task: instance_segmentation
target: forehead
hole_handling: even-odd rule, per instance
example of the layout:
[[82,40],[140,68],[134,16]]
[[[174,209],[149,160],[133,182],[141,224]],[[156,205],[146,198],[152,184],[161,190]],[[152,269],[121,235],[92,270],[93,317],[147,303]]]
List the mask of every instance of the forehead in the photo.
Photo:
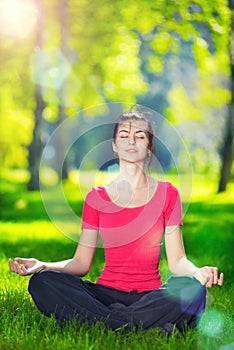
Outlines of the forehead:
[[144,131],[148,131],[147,123],[145,121],[129,120],[131,121],[121,122],[118,127],[118,131],[125,130],[129,131],[132,130],[136,131],[140,130]]

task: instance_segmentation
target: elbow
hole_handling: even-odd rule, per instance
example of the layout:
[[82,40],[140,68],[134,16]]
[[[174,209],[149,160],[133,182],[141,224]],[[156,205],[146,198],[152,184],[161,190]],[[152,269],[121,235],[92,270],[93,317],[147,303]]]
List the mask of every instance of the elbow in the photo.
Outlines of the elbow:
[[80,277],[82,277],[86,276],[89,272],[91,267],[91,263],[84,263],[80,265],[79,274]]
[[73,266],[73,274],[77,275],[78,276],[83,277],[88,274],[88,273],[90,270],[91,264],[82,261],[77,259],[73,258],[73,263],[72,268]]
[[173,275],[177,275],[178,273],[176,266],[177,264],[174,262],[168,261],[168,267],[170,271]]
[[78,271],[77,275],[79,275],[79,277],[84,277],[89,273],[90,269],[91,268],[85,268],[87,269],[82,269],[82,271]]
[[91,264],[86,265],[86,264],[82,266],[82,276],[80,277],[82,277],[86,276],[89,272],[91,267]]
[[76,273],[77,276],[81,277],[85,277],[86,276],[88,272],[83,272],[85,273],[81,272],[83,273]]

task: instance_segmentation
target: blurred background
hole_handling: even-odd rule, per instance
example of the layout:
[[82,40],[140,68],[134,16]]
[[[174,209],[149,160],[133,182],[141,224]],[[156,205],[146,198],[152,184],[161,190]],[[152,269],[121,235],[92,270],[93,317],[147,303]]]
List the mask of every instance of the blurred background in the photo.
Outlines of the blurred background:
[[[214,287],[208,296],[208,310],[197,332],[185,337],[166,339],[165,346],[174,349],[233,349],[233,277],[233,210],[234,186],[233,147],[234,83],[234,1],[220,0],[0,0],[0,54],[1,64],[0,85],[0,259],[1,267],[0,290],[0,348],[7,349],[36,349],[58,349],[79,347],[92,348],[98,344],[109,349],[110,345],[131,348],[131,336],[117,342],[117,337],[90,331],[70,333],[70,328],[61,335],[53,326],[53,319],[45,320],[33,307],[27,291],[28,277],[23,279],[9,272],[8,259],[15,256],[36,257],[43,261],[56,261],[66,259],[74,254],[79,237],[84,196],[96,183],[105,183],[116,172],[116,158],[111,149],[113,123],[121,112],[137,104],[144,110],[149,111],[156,128],[156,172],[179,188],[183,204],[185,248],[190,260],[198,266],[217,266],[225,275],[225,285],[222,289]],[[134,333],[134,348],[162,348],[161,337],[138,333]],[[104,265],[104,249],[97,249],[91,270],[85,278],[95,282]],[[170,276],[163,244],[160,266],[163,282]],[[98,247],[103,247],[100,239]]]
[[[119,104],[140,104],[157,112],[179,131],[189,152],[194,173],[199,174],[209,179],[215,180],[217,192],[225,191],[227,185],[233,178],[233,90],[234,71],[233,66],[233,2],[224,0],[209,1],[143,0],[114,1],[106,0],[87,1],[63,0],[0,0],[1,69],[0,156],[2,193],[8,191],[12,183],[21,183],[27,191],[39,190],[39,167],[43,149],[53,133],[60,124],[69,118],[84,120],[91,124],[103,115],[106,123],[110,114],[110,105],[115,102]],[[74,145],[74,152],[64,161],[62,172],[56,170],[56,159],[65,157],[66,132],[61,132],[57,144],[50,148],[50,166],[59,178],[66,179],[73,170],[79,168],[84,156],[90,149],[103,140],[100,135],[109,132],[108,128],[91,128],[92,132]],[[164,148],[158,144],[158,156],[165,171],[173,173],[173,163]],[[84,170],[92,170],[99,166],[97,156],[93,161],[85,163]]]

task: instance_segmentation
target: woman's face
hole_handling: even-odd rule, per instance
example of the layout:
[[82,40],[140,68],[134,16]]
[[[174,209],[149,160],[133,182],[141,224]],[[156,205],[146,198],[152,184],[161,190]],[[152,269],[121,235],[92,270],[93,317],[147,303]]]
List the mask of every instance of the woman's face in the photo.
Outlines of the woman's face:
[[132,121],[120,123],[117,130],[115,142],[114,140],[113,145],[113,149],[118,155],[119,159],[125,160],[131,162],[141,162],[145,160],[149,151],[148,147],[149,145],[149,141],[147,131],[147,125],[145,121],[140,121],[132,120]]

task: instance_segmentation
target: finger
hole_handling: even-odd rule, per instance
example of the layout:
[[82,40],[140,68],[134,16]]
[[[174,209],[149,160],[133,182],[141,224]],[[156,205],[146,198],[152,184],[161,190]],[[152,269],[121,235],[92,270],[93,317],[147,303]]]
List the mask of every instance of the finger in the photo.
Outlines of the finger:
[[20,258],[16,257],[14,260],[15,265],[16,267],[17,273],[20,273],[21,271],[21,266],[25,266],[27,263],[27,259]]
[[207,288],[211,288],[213,284],[213,272],[211,272],[210,275],[208,275],[207,283],[206,284]]
[[22,274],[21,267],[19,264],[18,269],[18,273],[21,277]]
[[9,267],[11,272],[13,272],[12,268],[13,268],[12,264],[12,260],[10,258],[8,261]]
[[207,275],[208,276],[203,276],[204,284],[206,287],[209,283],[209,276]]
[[12,272],[17,273],[17,266],[14,261],[11,261],[12,271]]
[[21,270],[20,266],[16,261],[15,264],[15,272],[20,275],[21,275]]
[[24,266],[22,266],[22,271],[24,275],[28,275],[32,274],[31,270],[33,270],[29,268],[29,269]]
[[218,285],[221,286],[223,285],[224,279],[224,274],[222,273],[221,272],[220,277],[218,280]]
[[27,271],[25,271],[25,267],[22,265],[18,265],[18,274],[21,276],[25,276],[23,275],[27,274]]
[[9,267],[11,272],[15,272],[14,265],[12,259],[9,259],[8,263],[9,261]]
[[22,276],[25,276],[29,274],[28,270],[26,269],[24,265],[21,265],[20,267],[20,271]]
[[17,257],[13,260],[17,263],[18,263],[22,264],[26,262],[27,262],[28,259],[20,258],[21,257]]
[[218,269],[219,268],[215,267],[213,269],[213,284],[217,284],[218,282]]

